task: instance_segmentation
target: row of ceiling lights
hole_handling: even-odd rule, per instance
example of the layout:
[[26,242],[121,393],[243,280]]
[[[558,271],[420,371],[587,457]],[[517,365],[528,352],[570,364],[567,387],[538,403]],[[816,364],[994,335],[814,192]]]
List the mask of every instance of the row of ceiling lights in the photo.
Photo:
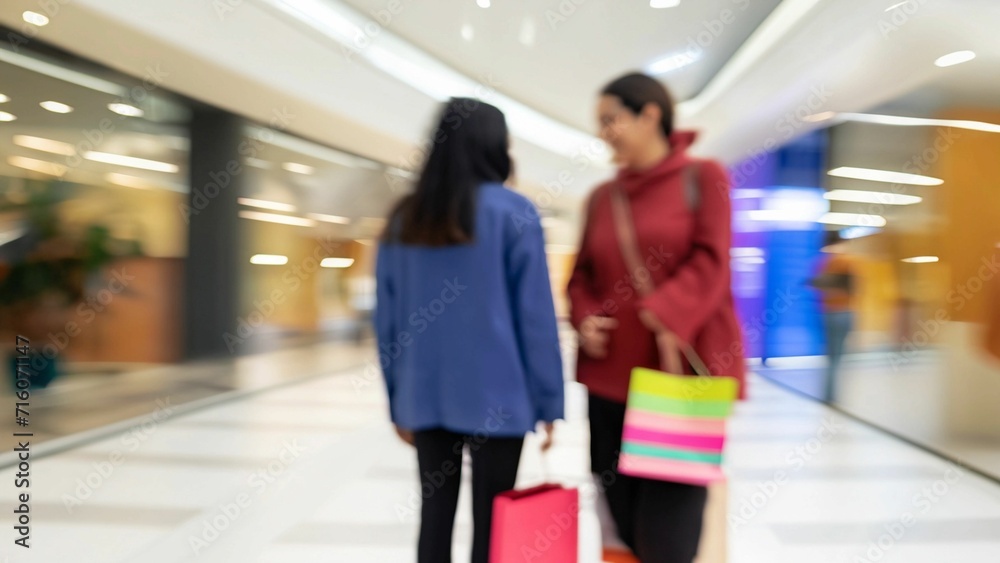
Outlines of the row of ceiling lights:
[[[288,263],[288,257],[284,255],[260,254],[255,254],[250,259],[250,264],[263,265],[284,265]],[[353,258],[337,257],[328,257],[322,259],[320,263],[320,267],[327,268],[336,268],[338,269],[347,268],[354,264],[355,260]]]
[[[852,167],[838,167],[827,172],[828,176],[874,182],[923,186],[938,186],[945,182],[941,179],[922,175],[883,170]],[[924,199],[918,196],[902,194],[861,190],[848,190],[838,189],[824,193],[825,200],[853,203],[892,205],[911,205],[919,203]],[[887,224],[886,219],[879,215],[856,213],[827,212],[817,221],[824,224],[848,227],[868,227],[881,228]],[[757,216],[764,220],[774,220],[774,214],[766,212]],[[783,213],[778,220],[785,220]]]
[[[131,105],[117,102],[107,104],[107,108],[114,113],[127,117],[142,117],[145,112],[141,109]],[[39,106],[50,112],[58,114],[67,114],[73,112],[75,108],[67,104],[61,102],[50,100],[39,102]],[[17,116],[8,112],[0,111],[0,122],[10,122],[16,120]],[[0,104],[4,104],[10,102],[11,98],[5,94],[0,93]]]
[[[835,112],[825,112],[808,117],[808,121],[818,122],[829,121],[839,116],[848,120],[891,125],[912,126],[919,125],[953,127],[995,132],[1000,132],[1000,125],[987,123],[951,120],[941,120],[857,114],[839,114]],[[945,183],[942,179],[927,176],[890,171],[852,167],[840,167],[827,172],[830,176],[876,182],[925,186],[936,186]],[[912,205],[923,201],[919,196],[855,190],[832,190],[824,195],[826,200],[889,205]],[[826,224],[845,226],[886,226],[886,218],[876,215],[849,213],[828,213],[819,221]],[[975,51],[961,50],[938,57],[934,63],[936,67],[945,68],[969,62],[976,58]],[[937,257],[914,257],[903,261],[915,263],[937,262]],[[884,12],[890,12],[914,1],[907,0],[890,5]]]
[[[141,117],[145,114],[142,109],[128,104],[117,102],[107,104],[108,109],[117,114],[127,117]],[[72,112],[75,108],[67,104],[61,102],[50,100],[39,102],[40,106],[48,111],[59,114],[67,114]],[[49,23],[49,19],[46,15],[32,11],[24,11],[21,18],[27,23],[39,27],[43,27]],[[8,122],[16,120],[16,116],[8,112],[0,111],[0,122]],[[10,101],[10,97],[4,94],[0,93],[0,103],[6,103]]]
[[[848,167],[838,167],[827,172],[830,176],[875,182],[924,186],[936,186],[945,183],[940,178],[882,170]],[[886,219],[879,215],[859,213],[825,212],[815,220],[819,223],[856,230],[855,234],[843,238],[858,238],[876,233],[887,224]],[[887,205],[912,205],[922,201],[922,197],[895,193],[837,189],[825,193],[823,198],[829,201]],[[749,211],[747,215],[749,219],[757,221],[800,221],[798,217],[811,215],[815,211],[809,202],[788,202],[792,207],[798,206],[802,209],[769,209]],[[935,263],[939,261],[938,256],[915,256],[902,259],[903,262],[917,264]]]
[[[165,173],[176,173],[180,170],[176,164],[148,159],[92,150],[87,150],[78,155],[84,159],[101,163]],[[32,150],[68,157],[75,157],[78,153],[75,147],[69,143],[38,137],[26,135],[13,135],[12,140],[13,144]],[[62,176],[67,170],[67,165],[21,156],[9,156],[7,162],[14,166],[54,176]],[[113,178],[120,179],[133,177],[114,173]],[[123,185],[134,187],[135,181]],[[109,173],[109,180],[114,181]]]
[[[175,164],[148,159],[90,150],[83,153],[82,158],[96,162],[165,173],[178,173],[179,167]],[[13,135],[12,144],[33,150],[69,157],[75,156],[77,152],[74,146],[69,143],[39,137],[24,135]],[[10,156],[7,161],[12,165],[56,176],[62,176],[66,170],[65,165],[19,156]],[[281,165],[284,170],[305,175],[312,175],[315,171],[313,166],[292,162],[286,162]],[[270,168],[270,163],[260,159],[248,159],[248,164],[260,168]],[[135,181],[124,185],[135,187]],[[113,175],[117,178],[123,178],[123,175]]]
[[[766,263],[764,248],[754,247],[732,247],[730,253],[731,260],[747,264],[753,264],[760,265]],[[911,256],[913,257],[902,258],[901,261],[907,263],[921,264],[930,263],[935,263],[939,261],[938,256]]]
[[[347,217],[317,213],[310,213],[305,217],[300,217],[255,211],[245,210],[238,213],[241,218],[298,226],[314,227],[317,221],[346,225],[351,223],[351,219]],[[20,156],[10,156],[7,160],[10,165],[55,176],[62,176],[66,171],[66,166],[46,161]],[[162,163],[107,153],[98,153],[90,151],[83,156],[88,159],[99,162],[150,169],[150,163],[174,166]],[[275,211],[292,212],[296,211],[296,207],[290,204],[250,198],[239,198],[238,202],[242,205]],[[109,182],[126,187],[139,188],[147,188],[151,187],[148,181],[142,178],[118,173],[109,173],[104,176]],[[57,143],[56,141],[19,135],[14,137],[14,144],[35,149],[38,141]],[[375,218],[363,218],[363,221],[372,222],[381,220]],[[164,172],[176,172],[176,170],[159,169]]]
[[[318,213],[308,213],[304,216],[286,215],[281,213],[296,213],[297,207],[293,204],[253,198],[239,197],[238,204],[255,209],[242,209],[238,214],[239,218],[292,226],[315,227],[318,222],[331,223],[343,225],[350,225],[353,221],[349,217]],[[360,217],[359,222],[363,228],[384,229],[385,218],[369,217]],[[263,209],[269,211],[257,211],[256,209]]]

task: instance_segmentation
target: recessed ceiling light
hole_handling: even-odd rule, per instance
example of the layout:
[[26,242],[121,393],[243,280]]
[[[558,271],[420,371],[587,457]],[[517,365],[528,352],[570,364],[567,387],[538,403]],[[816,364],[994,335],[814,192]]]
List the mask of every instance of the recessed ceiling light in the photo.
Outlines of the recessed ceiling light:
[[536,25],[534,20],[529,17],[523,21],[519,34],[519,42],[526,46],[531,46],[535,44],[536,34]]
[[314,213],[309,213],[306,217],[320,221],[332,223],[343,224],[349,224],[351,221],[351,219],[347,217],[324,214]]
[[50,21],[48,17],[42,14],[36,12],[30,11],[25,11],[22,15],[23,20],[28,23],[36,26],[41,27],[47,25]]
[[117,173],[109,173],[104,176],[106,180],[117,185],[139,189],[150,189],[152,186],[144,179],[139,177]]
[[848,240],[861,238],[877,234],[881,232],[880,228],[870,227],[862,227],[852,226],[840,230],[839,232],[841,239]]
[[671,72],[690,65],[697,61],[700,57],[701,53],[689,49],[681,52],[666,56],[651,63],[647,68],[648,72],[655,75]]
[[67,156],[71,156],[75,154],[75,149],[71,144],[53,140],[37,137],[22,135],[15,135],[12,139],[13,143],[26,148]]
[[9,156],[7,162],[13,166],[54,176],[62,176],[66,171],[66,167],[62,165],[50,162],[19,156]]
[[271,163],[265,160],[254,157],[247,157],[245,161],[247,165],[263,169],[269,169],[272,167]]
[[0,122],[8,122],[16,120],[17,118],[16,116],[10,113],[0,111]]
[[311,227],[315,225],[315,221],[305,218],[257,211],[243,210],[238,213],[239,217],[247,219],[276,223],[297,226],[302,226]]
[[132,117],[142,117],[144,114],[144,110],[128,104],[122,103],[111,103],[107,106],[110,111],[123,116]]
[[474,31],[473,27],[469,24],[463,24],[461,28],[461,36],[467,41],[473,40],[474,36]]
[[922,201],[922,197],[909,195],[884,192],[878,192],[854,190],[832,190],[824,195],[825,199],[835,201],[892,205],[910,205],[918,203]]
[[301,174],[310,175],[314,173],[315,169],[311,166],[299,163],[287,162],[282,165],[282,168],[288,171]]
[[7,95],[0,93],[0,103],[5,103],[9,101],[10,101],[10,99]]
[[934,263],[939,262],[939,257],[935,256],[915,256],[917,257],[903,258],[902,262],[919,264],[926,263]]
[[393,175],[403,178],[413,180],[417,179],[417,174],[411,171],[404,169],[390,166],[386,167],[386,172]]
[[837,116],[836,112],[830,111],[823,112],[807,116],[802,120],[809,122],[814,122],[814,123],[826,121],[833,118]]
[[283,255],[255,254],[250,259],[251,264],[264,265],[283,265],[288,263],[288,257]]
[[354,259],[350,258],[345,258],[329,257],[322,259],[320,266],[326,268],[347,268],[354,264]]
[[948,54],[941,57],[935,61],[935,65],[939,67],[948,67],[964,63],[972,60],[977,56],[973,51],[965,50]]
[[491,5],[491,0],[477,0],[477,5],[482,8],[489,8]]
[[884,227],[886,224],[886,219],[882,216],[866,214],[844,213],[839,213],[831,212],[823,215],[819,220],[820,223],[826,224],[848,226],[873,227]]
[[238,199],[238,203],[243,205],[277,211],[294,212],[296,209],[295,205],[265,200],[241,197]]
[[927,176],[891,171],[850,167],[840,167],[827,172],[831,176],[878,182],[930,186],[942,185],[945,182],[941,179]]
[[650,0],[650,8],[660,9],[680,6],[681,0]]
[[179,167],[175,164],[115,154],[92,151],[88,151],[83,156],[87,159],[93,161],[160,172],[175,173],[179,171]]
[[54,113],[65,114],[72,112],[74,109],[73,107],[63,103],[54,101],[44,101],[39,104],[42,108]]

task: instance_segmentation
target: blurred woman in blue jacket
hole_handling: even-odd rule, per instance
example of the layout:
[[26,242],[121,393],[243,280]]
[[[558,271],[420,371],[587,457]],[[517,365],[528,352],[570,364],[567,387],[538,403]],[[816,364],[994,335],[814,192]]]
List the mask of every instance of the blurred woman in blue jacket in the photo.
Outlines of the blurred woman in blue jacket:
[[472,563],[487,563],[493,498],[514,486],[524,435],[543,422],[546,448],[551,442],[552,422],[563,417],[564,383],[554,307],[539,215],[529,200],[503,186],[513,169],[508,150],[509,136],[504,116],[497,108],[474,99],[454,98],[446,103],[431,141],[431,149],[413,193],[402,200],[391,214],[378,251],[376,325],[380,361],[388,390],[391,418],[401,438],[416,447],[423,496],[418,563],[446,563],[451,561],[452,531],[461,479],[463,449],[468,447],[471,456],[474,530]]

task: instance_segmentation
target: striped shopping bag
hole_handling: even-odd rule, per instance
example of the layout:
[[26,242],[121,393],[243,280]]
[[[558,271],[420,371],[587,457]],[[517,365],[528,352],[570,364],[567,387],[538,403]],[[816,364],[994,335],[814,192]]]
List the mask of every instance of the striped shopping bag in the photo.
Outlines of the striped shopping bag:
[[[654,324],[662,371],[639,367],[632,369],[618,470],[621,474],[704,486],[724,478],[721,467],[725,433],[725,422],[738,395],[738,381],[733,377],[713,376],[689,344],[680,340],[656,319],[645,317],[644,324]],[[615,229],[622,256],[630,272],[642,272],[643,265],[627,198],[620,186],[615,186],[611,198]],[[636,290],[643,297],[655,292],[650,276],[635,275],[632,280]],[[694,377],[667,373],[669,365],[680,366],[681,352],[698,375]],[[696,186],[697,167],[689,167],[685,172],[685,183]]]
[[738,383],[735,378],[720,376],[680,376],[642,367],[633,369],[630,382],[618,471],[626,475],[705,486],[724,478],[721,468],[727,418],[730,414],[738,394]]

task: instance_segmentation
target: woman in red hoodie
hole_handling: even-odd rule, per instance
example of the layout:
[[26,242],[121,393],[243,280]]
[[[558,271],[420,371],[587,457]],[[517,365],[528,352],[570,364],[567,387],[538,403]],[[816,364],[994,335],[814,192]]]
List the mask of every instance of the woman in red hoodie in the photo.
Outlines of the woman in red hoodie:
[[[669,352],[665,361],[673,373],[694,373],[678,352],[678,341],[690,344],[714,374],[739,378],[742,398],[744,370],[743,345],[730,288],[730,250],[731,224],[728,175],[718,162],[692,159],[685,150],[695,141],[695,133],[673,131],[673,101],[663,84],[643,74],[628,74],[605,86],[597,106],[601,138],[611,147],[619,171],[614,179],[594,189],[587,206],[585,231],[568,289],[572,322],[579,334],[578,378],[589,390],[592,471],[607,485],[606,495],[620,537],[644,563],[690,563],[697,553],[707,492],[704,487],[624,476],[616,472],[631,368],[638,366],[658,368],[661,364],[654,330],[666,331]],[[611,192],[617,187],[626,193],[643,265],[642,271],[630,272],[620,250],[612,210]],[[634,286],[635,278],[649,275],[656,291],[642,298]]]

